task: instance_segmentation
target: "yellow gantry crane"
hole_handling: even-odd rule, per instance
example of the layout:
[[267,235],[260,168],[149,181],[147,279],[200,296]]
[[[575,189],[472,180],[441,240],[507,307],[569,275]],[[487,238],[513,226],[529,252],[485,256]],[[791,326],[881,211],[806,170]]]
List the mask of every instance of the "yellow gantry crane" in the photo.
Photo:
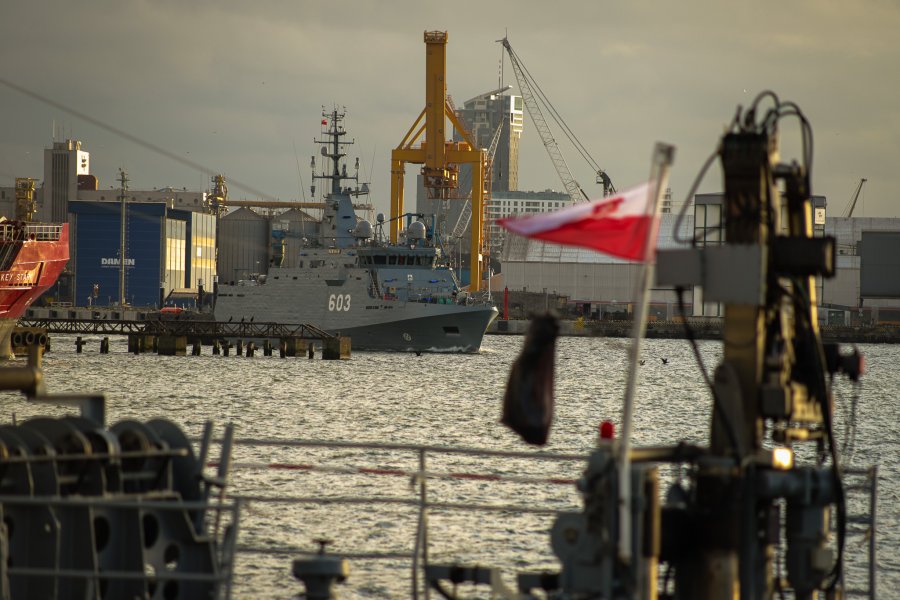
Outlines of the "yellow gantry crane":
[[[425,190],[433,198],[451,198],[450,193],[458,186],[459,164],[471,164],[471,201],[470,291],[480,291],[482,270],[484,217],[485,175],[488,169],[486,151],[478,148],[448,102],[446,79],[446,59],[447,31],[426,31],[423,36],[426,47],[426,105],[397,148],[391,151],[391,219],[388,223],[391,243],[398,243],[404,209],[404,176],[406,163],[421,164]],[[465,140],[460,142],[447,141],[445,128],[447,118]]]

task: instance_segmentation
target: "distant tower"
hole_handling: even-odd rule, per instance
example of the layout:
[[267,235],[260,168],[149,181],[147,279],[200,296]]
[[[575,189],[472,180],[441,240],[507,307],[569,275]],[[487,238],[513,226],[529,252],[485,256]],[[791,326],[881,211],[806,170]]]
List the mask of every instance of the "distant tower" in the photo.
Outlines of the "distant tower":
[[89,175],[89,153],[81,150],[81,141],[67,140],[63,142],[54,142],[52,148],[44,150],[44,177],[43,200],[46,210],[49,205],[49,220],[58,223],[65,223],[68,219],[68,202],[77,199],[78,181],[78,175]]
[[468,128],[478,146],[488,150],[498,129],[502,128],[493,160],[491,191],[516,191],[518,187],[518,162],[519,142],[523,129],[524,121],[523,102],[520,96],[505,94],[512,86],[507,86],[482,94],[466,101],[463,108],[456,111]]

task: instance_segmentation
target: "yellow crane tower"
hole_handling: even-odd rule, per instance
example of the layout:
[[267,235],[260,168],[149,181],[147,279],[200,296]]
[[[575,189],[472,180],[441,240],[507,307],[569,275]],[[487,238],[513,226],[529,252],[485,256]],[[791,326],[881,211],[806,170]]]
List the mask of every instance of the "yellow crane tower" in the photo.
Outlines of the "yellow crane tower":
[[[487,152],[477,148],[470,135],[456,116],[448,101],[446,79],[446,59],[447,31],[426,31],[423,36],[426,47],[426,105],[397,148],[391,151],[391,219],[388,223],[391,243],[398,243],[404,206],[404,176],[406,163],[421,164],[425,190],[434,198],[448,198],[458,184],[459,164],[470,164],[472,172],[471,202],[470,291],[478,291],[481,286],[483,247],[485,176],[487,169]],[[447,118],[465,140],[460,142],[448,141],[444,133]]]

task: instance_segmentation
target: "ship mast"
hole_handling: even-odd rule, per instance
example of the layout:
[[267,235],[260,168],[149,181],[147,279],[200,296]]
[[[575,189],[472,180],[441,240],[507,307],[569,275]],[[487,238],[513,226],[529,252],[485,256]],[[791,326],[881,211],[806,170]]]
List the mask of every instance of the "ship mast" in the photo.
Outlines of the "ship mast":
[[[312,179],[323,179],[331,181],[331,188],[328,195],[333,196],[343,193],[356,196],[368,193],[367,186],[363,183],[363,189],[356,188],[344,190],[341,185],[342,180],[351,180],[359,182],[359,159],[356,159],[354,176],[348,175],[346,165],[340,163],[347,153],[343,151],[345,146],[354,144],[355,140],[348,141],[340,139],[347,134],[343,126],[346,111],[339,111],[336,107],[328,114],[323,108],[322,117],[322,125],[327,128],[323,132],[327,139],[314,139],[315,143],[322,145],[321,154],[332,162],[331,174],[324,171],[318,175],[315,170],[316,166],[315,155],[311,159]],[[312,184],[311,189],[312,196],[315,197],[315,183]]]

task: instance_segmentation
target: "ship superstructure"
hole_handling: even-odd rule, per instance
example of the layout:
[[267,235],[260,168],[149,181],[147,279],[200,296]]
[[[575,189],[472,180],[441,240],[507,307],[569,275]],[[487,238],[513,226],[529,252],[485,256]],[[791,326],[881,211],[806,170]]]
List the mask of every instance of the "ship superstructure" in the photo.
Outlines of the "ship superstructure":
[[2,220],[0,224],[0,359],[12,356],[10,338],[17,321],[36,298],[55,283],[69,259],[69,247],[68,224],[52,224]]
[[[357,216],[352,199],[368,193],[368,185],[359,182],[358,168],[350,175],[344,162],[346,147],[354,142],[345,139],[344,111],[323,112],[323,139],[315,141],[321,145],[326,168],[312,177],[328,182],[318,238],[303,239],[296,267],[282,267],[276,259],[267,274],[219,286],[215,313],[217,320],[241,319],[285,323],[309,323],[331,332],[350,337],[354,349],[388,350],[422,352],[474,352],[479,349],[485,330],[498,313],[487,298],[476,298],[463,291],[424,222],[413,215],[403,215],[407,220],[404,237],[397,245],[386,242],[383,234],[384,218],[379,214],[375,225]],[[276,241],[284,236],[274,231]]]

